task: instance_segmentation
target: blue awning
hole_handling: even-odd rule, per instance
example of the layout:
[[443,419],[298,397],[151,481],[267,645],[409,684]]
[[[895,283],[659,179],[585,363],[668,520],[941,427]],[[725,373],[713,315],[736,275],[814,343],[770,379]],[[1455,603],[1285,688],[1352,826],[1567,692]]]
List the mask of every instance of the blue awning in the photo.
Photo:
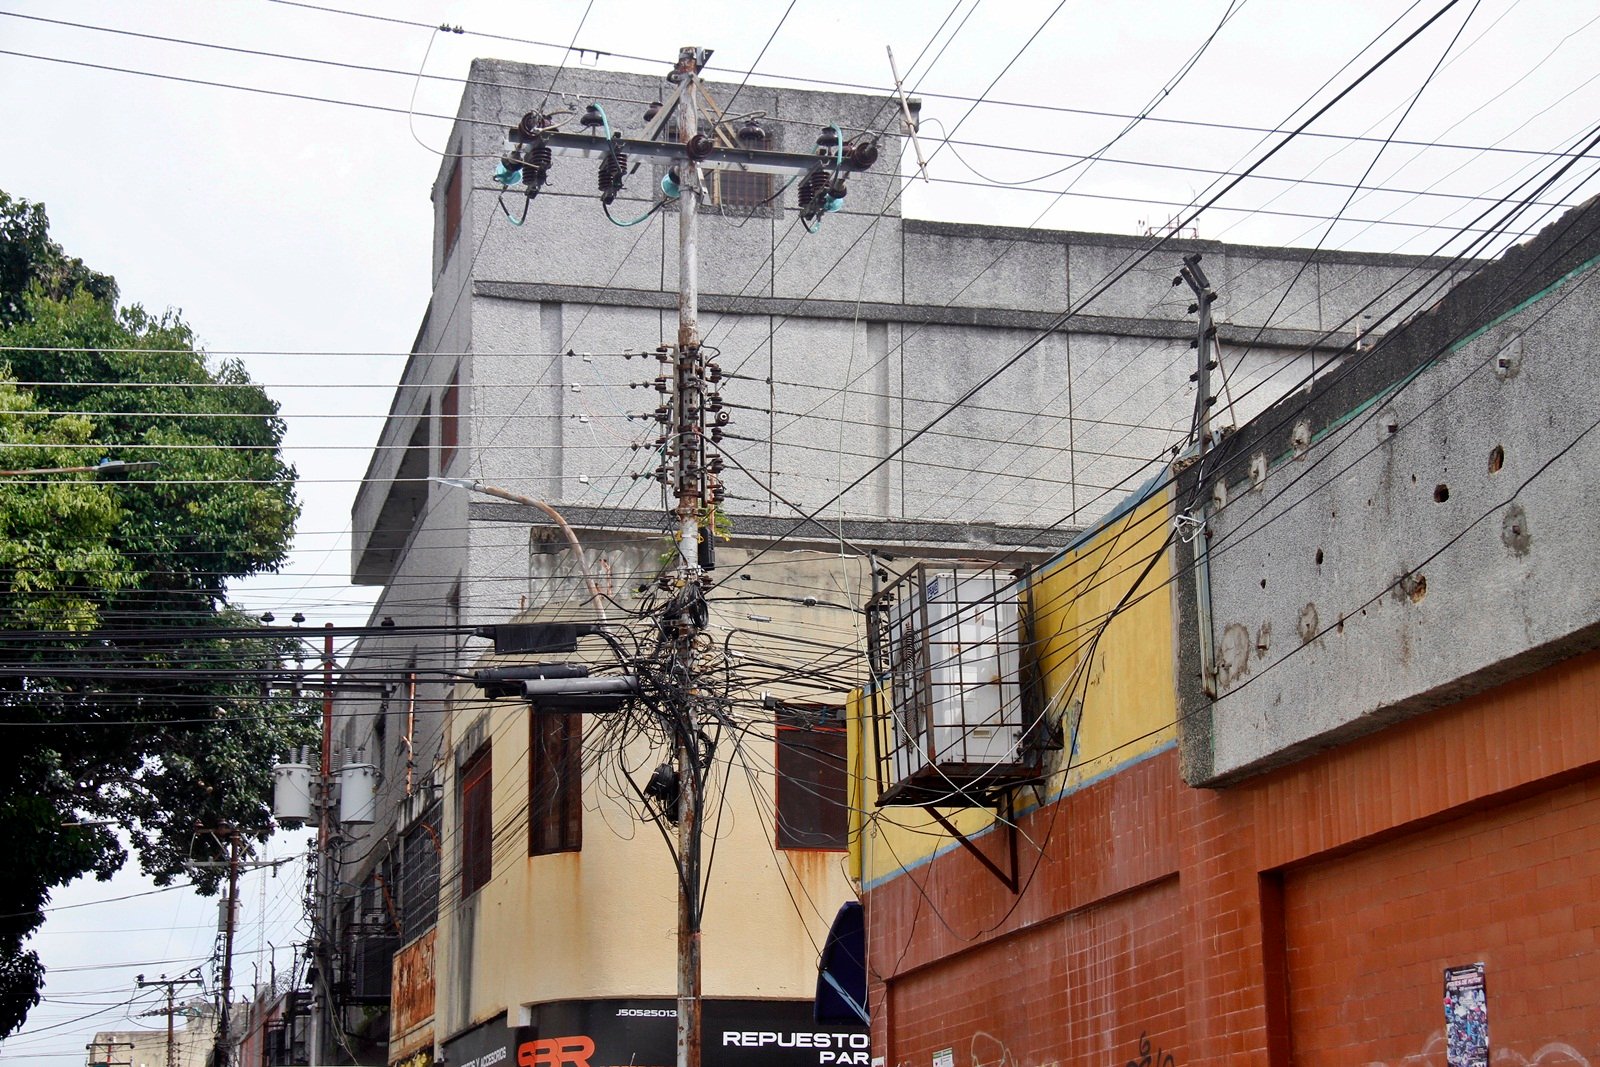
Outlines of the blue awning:
[[832,924],[819,961],[815,1008],[815,1017],[818,1022],[849,1023],[870,1023],[866,1002],[866,945],[863,908],[859,901],[848,901],[841,907]]

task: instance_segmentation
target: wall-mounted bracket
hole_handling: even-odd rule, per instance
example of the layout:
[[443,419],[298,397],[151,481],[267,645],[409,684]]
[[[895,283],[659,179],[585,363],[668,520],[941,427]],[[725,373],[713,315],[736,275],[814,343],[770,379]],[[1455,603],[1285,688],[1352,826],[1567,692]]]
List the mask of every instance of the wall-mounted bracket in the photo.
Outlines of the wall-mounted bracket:
[[963,834],[935,807],[925,806],[924,810],[951,836],[1005,886],[1014,894],[1018,894],[1020,884],[1018,870],[1017,835],[1014,806],[1011,796],[1007,794],[1004,803],[1004,816],[997,811],[996,818],[1006,839],[1009,871],[1004,870]]

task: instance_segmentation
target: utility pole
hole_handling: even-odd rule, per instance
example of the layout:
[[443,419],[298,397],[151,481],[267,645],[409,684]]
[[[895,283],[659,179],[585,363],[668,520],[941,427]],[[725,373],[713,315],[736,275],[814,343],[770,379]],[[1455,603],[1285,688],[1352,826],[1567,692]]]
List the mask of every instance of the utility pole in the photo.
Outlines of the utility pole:
[[[1204,459],[1212,443],[1210,411],[1217,398],[1211,393],[1210,372],[1218,367],[1215,351],[1217,330],[1212,320],[1211,307],[1217,297],[1200,265],[1201,255],[1194,254],[1187,257],[1173,285],[1186,282],[1196,297],[1189,311],[1198,314],[1197,336],[1194,343],[1197,353],[1197,369],[1190,377],[1197,385],[1196,404],[1192,424],[1194,437],[1191,460],[1202,464],[1199,486],[1204,487]],[[1217,695],[1209,561],[1209,499],[1199,499],[1187,516],[1193,529],[1198,627],[1203,691],[1213,698]]]
[[[692,602],[701,595],[700,542],[704,447],[700,422],[702,401],[698,312],[698,202],[702,185],[700,166],[691,158],[680,168],[679,231],[679,326],[674,378],[673,421],[669,437],[675,439],[677,454],[677,515],[679,527],[674,655],[686,688],[676,706],[676,764],[679,786],[677,839],[679,873],[676,1067],[699,1067],[701,1060],[701,882],[700,843],[701,778],[695,709],[695,640],[699,633]],[[700,48],[682,48],[675,71],[682,93],[680,127],[686,147],[698,137],[699,72],[706,55]]]
[[[141,1013],[141,1017],[157,1015],[165,1015],[167,1020],[166,1059],[166,1067],[175,1067],[175,1042],[174,1019],[177,1010],[175,1006],[175,988],[180,985],[191,984],[200,985],[199,979],[191,975],[169,980],[163,975],[156,980],[146,981],[143,975],[138,975],[135,982],[139,988],[160,986],[165,988],[166,996],[166,1005],[165,1009],[157,1008]],[[110,1050],[108,1041],[107,1062],[109,1063]]]
[[[109,1039],[103,1042],[91,1041],[86,1045],[90,1067],[131,1067],[131,1051],[135,1046],[134,1042],[113,1041]],[[130,1051],[130,1060],[125,1063],[117,1064],[112,1061],[113,1048],[125,1045]],[[105,1045],[105,1060],[96,1060],[96,1048]],[[171,1055],[169,1050],[168,1062],[171,1063]]]
[[229,1050],[233,952],[238,911],[238,887],[240,868],[240,838],[236,829],[229,828],[228,886],[224,920],[224,941],[219,1022],[215,1044],[215,1064],[219,1067],[226,1067],[232,1058]]
[[309,1059],[312,1064],[325,1063],[324,1032],[332,1020],[331,975],[332,954],[329,940],[332,930],[334,874],[332,867],[331,820],[330,807],[332,772],[333,676],[334,659],[333,623],[325,625],[323,663],[322,742],[321,746],[319,824],[317,843],[317,873],[313,891],[317,913],[312,940],[313,965],[326,996],[319,996],[315,983],[311,990],[311,1014]]
[[[677,542],[669,598],[660,618],[670,682],[658,696],[671,718],[676,782],[676,858],[678,871],[677,1067],[701,1067],[701,850],[706,762],[700,716],[704,701],[698,682],[697,646],[707,625],[706,572],[714,567],[715,508],[723,501],[722,457],[708,455],[708,442],[720,441],[727,413],[707,385],[721,381],[720,369],[704,360],[698,323],[699,208],[708,170],[787,176],[795,183],[802,225],[813,233],[827,213],[840,211],[846,195],[845,176],[869,170],[880,153],[875,135],[866,132],[848,144],[839,125],[824,127],[813,152],[776,152],[753,147],[768,138],[751,118],[736,136],[699,79],[711,51],[691,46],[681,48],[669,79],[677,88],[664,106],[651,106],[642,138],[626,138],[613,131],[602,107],[591,103],[580,122],[587,133],[566,133],[542,111],[529,112],[508,133],[510,147],[495,176],[505,188],[521,184],[530,202],[540,193],[557,154],[599,159],[602,202],[607,209],[622,187],[629,161],[650,161],[671,168],[662,193],[679,201],[679,318],[676,345],[657,348],[658,359],[673,372],[656,379],[657,389],[671,394],[654,415],[665,431],[656,442],[665,452],[654,476],[673,490]],[[675,113],[679,136],[677,143],[656,139]],[[702,104],[711,105],[711,129],[701,131]]]

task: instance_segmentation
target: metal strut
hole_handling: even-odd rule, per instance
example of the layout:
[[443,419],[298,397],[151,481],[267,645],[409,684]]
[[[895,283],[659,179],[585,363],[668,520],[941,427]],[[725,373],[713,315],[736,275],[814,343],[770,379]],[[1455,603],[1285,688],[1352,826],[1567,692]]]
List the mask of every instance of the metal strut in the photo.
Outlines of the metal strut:
[[924,810],[949,834],[1007,888],[1014,894],[1019,893],[1019,872],[1014,802],[1008,792],[1004,799],[1005,814],[1003,819],[997,818],[1004,828],[1010,871],[1005,871],[988,856],[969,838],[958,830],[942,813],[932,806],[924,806]]

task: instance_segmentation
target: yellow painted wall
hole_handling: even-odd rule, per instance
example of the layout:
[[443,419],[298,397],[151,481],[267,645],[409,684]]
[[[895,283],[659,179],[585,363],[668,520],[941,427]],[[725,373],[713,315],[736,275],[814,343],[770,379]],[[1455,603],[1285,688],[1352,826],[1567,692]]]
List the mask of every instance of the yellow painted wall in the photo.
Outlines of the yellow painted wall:
[[[1024,604],[1038,657],[1047,717],[1060,721],[1071,750],[1051,754],[1043,793],[1049,800],[1174,741],[1177,735],[1170,552],[1163,548],[1170,522],[1170,497],[1162,491],[1095,533],[1089,541],[1038,570],[1029,583]],[[852,834],[852,875],[869,887],[953,845],[951,837],[921,808],[878,808],[872,718],[880,702],[878,695],[857,691],[849,705],[853,812],[857,821]],[[971,809],[944,812],[965,835],[978,833],[995,820],[990,810]],[[1033,805],[1035,793],[1025,788],[1016,792],[1020,811]]]
[[[673,861],[656,826],[640,820],[622,768],[641,786],[664,754],[642,739],[602,759],[586,745],[582,852],[530,857],[527,853],[529,711],[521,700],[482,706],[474,689],[462,689],[446,752],[481,718],[492,743],[495,845],[492,881],[465,901],[459,899],[460,832],[446,834],[437,954],[439,1033],[442,1039],[504,1010],[514,1025],[523,1006],[562,999],[673,996],[676,990],[677,886]],[[748,732],[740,748],[724,733],[708,793],[724,803],[704,813],[710,885],[703,924],[703,992],[710,997],[809,998],[814,995],[818,952],[839,905],[854,896],[847,874],[847,852],[776,850],[773,826],[774,789],[772,729]],[[802,594],[842,604],[861,603],[860,584],[867,580],[866,563],[818,553],[773,553],[736,592],[793,597],[797,600],[725,601],[713,610],[710,631],[719,644],[732,628],[741,639],[784,650],[783,635],[801,636],[806,642],[855,643],[860,614],[797,603]],[[460,827],[453,757],[445,790],[445,826]],[[816,700],[825,694],[772,687],[779,697]],[[790,647],[786,655],[816,656],[817,649],[810,644]],[[732,568],[742,554],[724,549],[723,567]]]

